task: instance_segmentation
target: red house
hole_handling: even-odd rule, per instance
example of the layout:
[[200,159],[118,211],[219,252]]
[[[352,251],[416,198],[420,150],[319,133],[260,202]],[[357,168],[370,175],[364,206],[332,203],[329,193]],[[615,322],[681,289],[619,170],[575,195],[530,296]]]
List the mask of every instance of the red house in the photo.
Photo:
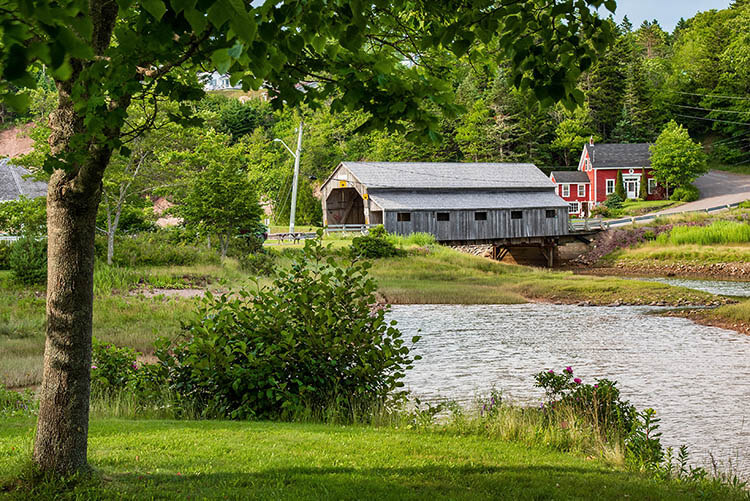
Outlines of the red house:
[[588,210],[591,191],[591,184],[588,176],[585,172],[577,171],[553,171],[549,177],[557,186],[556,193],[569,204],[568,212],[570,216],[581,217],[588,215]]
[[[570,214],[588,216],[592,208],[604,202],[610,194],[614,193],[618,171],[622,172],[624,187],[628,199],[637,199],[640,193],[643,172],[645,169],[647,184],[647,200],[657,200],[665,198],[665,191],[654,179],[650,168],[650,143],[624,144],[595,144],[591,142],[584,146],[577,172],[554,171],[550,177],[558,186],[558,194],[570,203]],[[578,195],[583,192],[581,188],[572,189],[574,184],[578,186],[584,183],[584,175],[588,182],[585,199]],[[566,184],[571,187],[565,189]]]

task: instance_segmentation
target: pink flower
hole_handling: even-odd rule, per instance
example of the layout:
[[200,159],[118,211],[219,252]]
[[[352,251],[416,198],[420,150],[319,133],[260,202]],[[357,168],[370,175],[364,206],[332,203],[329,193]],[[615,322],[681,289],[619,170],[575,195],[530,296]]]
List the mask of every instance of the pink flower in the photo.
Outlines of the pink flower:
[[137,363],[135,362],[132,363],[132,368],[135,370],[139,369],[138,368]]
[[600,385],[596,384],[595,383],[594,388],[598,388],[599,386]]
[[554,370],[550,370],[552,369],[548,370],[549,375],[550,374],[554,374]]
[[570,374],[574,373],[573,372],[573,370],[571,366],[567,366],[564,370],[566,372]]
[[96,365],[92,365],[91,368],[93,370],[97,369],[98,367]]
[[577,384],[581,384],[582,382],[583,381],[579,378],[575,378],[574,381]]

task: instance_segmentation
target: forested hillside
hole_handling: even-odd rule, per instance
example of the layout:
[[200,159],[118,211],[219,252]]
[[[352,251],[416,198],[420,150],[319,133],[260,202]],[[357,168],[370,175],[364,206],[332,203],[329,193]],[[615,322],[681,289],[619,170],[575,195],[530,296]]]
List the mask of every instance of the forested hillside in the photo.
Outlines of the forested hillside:
[[[360,133],[358,129],[367,117],[358,110],[301,109],[276,112],[268,101],[255,98],[245,102],[220,94],[208,95],[197,107],[206,124],[221,134],[211,139],[233,145],[232,151],[241,156],[261,196],[279,208],[288,207],[291,184],[292,159],[283,147],[271,140],[278,137],[293,145],[294,130],[302,116],[305,123],[302,163],[303,183],[299,197],[301,223],[319,223],[319,208],[313,192],[340,160],[419,161],[522,161],[544,166],[576,165],[584,141],[629,142],[652,142],[672,118],[687,127],[692,137],[704,143],[713,164],[740,165],[750,163],[750,0],[736,0],[728,9],[700,13],[688,20],[681,20],[672,34],[664,31],[656,20],[634,28],[627,19],[616,27],[617,39],[604,56],[581,77],[579,87],[584,96],[584,106],[571,111],[559,105],[542,110],[526,91],[515,90],[502,71],[490,73],[466,60],[443,61],[446,81],[456,89],[458,109],[454,116],[437,115],[442,138],[415,138],[406,122],[401,130]],[[3,124],[36,118],[42,124],[55,90],[36,91],[31,116],[14,116],[6,111],[1,112]],[[180,137],[180,141],[154,141],[155,147],[165,150],[174,147],[190,150],[206,139],[197,134]],[[155,151],[151,161],[164,161],[166,151]],[[284,220],[283,210],[279,210],[278,220]]]

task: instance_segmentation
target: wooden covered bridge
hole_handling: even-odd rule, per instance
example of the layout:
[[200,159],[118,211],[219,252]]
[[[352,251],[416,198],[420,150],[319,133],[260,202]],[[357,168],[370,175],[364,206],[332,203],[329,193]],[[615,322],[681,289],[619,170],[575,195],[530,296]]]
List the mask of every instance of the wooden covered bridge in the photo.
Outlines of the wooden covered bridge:
[[555,184],[533,164],[488,163],[341,162],[322,186],[324,225],[362,225],[383,224],[388,232],[401,235],[417,232],[432,233],[439,242],[452,245],[473,244],[492,244],[496,258],[500,258],[513,249],[539,249],[549,267],[553,264],[555,249],[561,237],[569,234],[568,203],[555,193]]

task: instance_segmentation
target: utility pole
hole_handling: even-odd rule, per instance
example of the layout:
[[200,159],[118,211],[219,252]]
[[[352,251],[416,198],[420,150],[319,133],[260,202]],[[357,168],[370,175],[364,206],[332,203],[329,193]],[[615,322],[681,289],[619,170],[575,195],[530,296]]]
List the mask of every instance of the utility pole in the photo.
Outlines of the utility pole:
[[298,134],[296,152],[293,152],[283,140],[279,139],[274,139],[275,142],[279,142],[283,144],[293,157],[295,161],[294,166],[293,183],[292,188],[289,233],[294,233],[295,229],[295,224],[296,206],[298,186],[299,172],[301,154],[303,127],[303,123],[301,119],[297,130]]
[[292,191],[289,232],[294,234],[295,226],[296,205],[297,199],[298,183],[302,141],[303,127],[303,122],[300,120],[298,131],[297,147],[295,157]]

